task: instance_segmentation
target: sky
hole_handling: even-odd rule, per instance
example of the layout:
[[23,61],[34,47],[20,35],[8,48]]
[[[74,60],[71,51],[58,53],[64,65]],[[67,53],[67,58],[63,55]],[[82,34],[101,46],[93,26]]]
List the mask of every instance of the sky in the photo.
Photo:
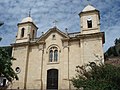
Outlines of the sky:
[[39,28],[38,31],[37,36],[39,37],[43,31],[44,33],[47,31],[51,28],[54,27],[54,23],[53,23],[56,19],[56,25],[61,31],[65,32],[65,28],[68,28],[68,32],[79,32],[80,30],[80,19],[78,14],[84,9],[84,7],[88,5],[89,4],[93,5],[96,9],[100,11],[100,15],[101,19],[100,18],[101,27],[100,25],[101,31],[101,32],[105,32],[105,38],[104,51],[106,51],[110,46],[114,45],[114,41],[116,38],[120,38],[120,0],[77,0],[0,0],[0,22],[4,22],[4,26],[3,24],[0,28],[0,37],[2,37],[2,41],[0,42],[0,46],[8,46],[12,43],[14,43],[18,28],[17,29],[17,24],[22,21],[22,19],[28,16],[29,14],[30,9],[31,11],[31,16],[34,21],[38,27]]

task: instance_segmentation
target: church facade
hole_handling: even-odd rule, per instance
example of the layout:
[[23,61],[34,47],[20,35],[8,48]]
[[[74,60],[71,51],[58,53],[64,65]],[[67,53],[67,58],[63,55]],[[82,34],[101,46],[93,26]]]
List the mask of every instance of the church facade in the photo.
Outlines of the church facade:
[[100,31],[100,14],[98,10],[92,6],[91,5],[87,5],[82,11],[79,15],[80,16],[81,26],[81,32],[65,33],[60,30],[55,26],[56,27],[51,28],[45,33],[40,36],[41,37],[36,37],[38,28],[35,24],[31,17],[24,18],[19,24],[18,22],[18,30],[15,43],[11,44],[13,48],[12,56],[17,59],[13,61],[13,67],[19,78],[19,80],[15,80],[11,86],[10,84],[10,88],[15,89],[38,89],[42,90],[47,89],[65,89],[69,90],[73,88],[72,84],[70,80],[76,73],[76,66],[80,65],[78,66],[84,65],[90,62],[93,62],[97,64],[104,62],[104,59],[99,59],[96,57],[104,58],[103,53],[104,33]]

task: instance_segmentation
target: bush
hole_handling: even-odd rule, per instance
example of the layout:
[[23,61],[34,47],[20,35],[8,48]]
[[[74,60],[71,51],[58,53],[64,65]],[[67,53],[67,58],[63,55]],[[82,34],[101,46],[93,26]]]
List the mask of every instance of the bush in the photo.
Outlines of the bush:
[[[96,65],[97,66],[92,66],[89,64],[86,66],[77,67],[77,75],[71,79],[73,86],[77,88],[77,89],[84,88],[84,90],[120,90],[120,67],[112,66],[114,65],[104,64],[104,65],[102,64],[98,66]],[[86,69],[86,67],[89,67],[89,69]]]

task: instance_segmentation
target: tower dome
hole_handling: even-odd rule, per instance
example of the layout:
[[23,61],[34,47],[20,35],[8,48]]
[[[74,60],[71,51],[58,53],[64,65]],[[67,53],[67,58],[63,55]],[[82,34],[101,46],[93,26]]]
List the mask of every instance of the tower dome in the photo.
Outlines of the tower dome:
[[27,17],[25,18],[20,22],[22,23],[29,22],[33,22],[33,19],[31,17]]
[[96,8],[89,4],[90,5],[88,5],[81,11],[84,12],[89,11],[98,10]]

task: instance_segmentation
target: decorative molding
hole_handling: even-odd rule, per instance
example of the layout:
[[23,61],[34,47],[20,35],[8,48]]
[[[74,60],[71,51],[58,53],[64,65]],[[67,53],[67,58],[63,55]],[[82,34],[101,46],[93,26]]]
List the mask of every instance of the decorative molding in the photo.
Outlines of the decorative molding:
[[82,31],[84,31],[95,30],[99,31],[99,28],[97,27],[95,28],[83,28]]
[[61,48],[56,44],[51,44],[51,45],[47,47],[46,52],[47,54],[49,50],[51,47],[57,47],[59,52],[61,52]]

